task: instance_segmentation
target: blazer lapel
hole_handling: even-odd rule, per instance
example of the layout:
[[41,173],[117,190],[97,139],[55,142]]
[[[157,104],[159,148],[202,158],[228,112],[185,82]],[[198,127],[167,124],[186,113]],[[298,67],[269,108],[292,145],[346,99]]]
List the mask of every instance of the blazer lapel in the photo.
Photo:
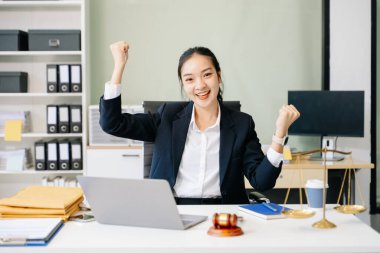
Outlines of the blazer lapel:
[[220,105],[221,111],[220,134],[220,140],[219,161],[220,165],[219,163],[220,173],[219,171],[220,179],[220,184],[222,185],[224,178],[226,174],[233,147],[233,146],[236,136],[235,132],[233,131],[233,127],[234,125],[232,120],[229,115],[229,112],[222,106],[224,105]]
[[180,163],[184,149],[185,144],[192,113],[193,104],[191,101],[182,111],[177,114],[177,119],[173,121],[172,126],[172,153],[173,161],[174,175],[176,179],[178,172]]

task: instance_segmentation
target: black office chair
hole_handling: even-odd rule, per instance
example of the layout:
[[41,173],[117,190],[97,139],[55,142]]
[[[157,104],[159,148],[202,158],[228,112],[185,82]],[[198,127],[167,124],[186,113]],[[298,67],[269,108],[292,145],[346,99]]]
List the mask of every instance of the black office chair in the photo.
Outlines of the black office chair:
[[[154,146],[154,142],[144,142],[144,175],[149,176],[151,165]],[[167,103],[181,103],[185,107],[188,102],[184,101],[144,101],[143,104],[144,112],[146,113],[150,112],[151,113],[155,113],[162,104]],[[254,190],[247,190],[247,192],[250,203],[261,203],[265,202],[270,203],[269,199],[262,194]],[[223,105],[233,110],[240,111],[241,107],[240,101],[223,101]]]

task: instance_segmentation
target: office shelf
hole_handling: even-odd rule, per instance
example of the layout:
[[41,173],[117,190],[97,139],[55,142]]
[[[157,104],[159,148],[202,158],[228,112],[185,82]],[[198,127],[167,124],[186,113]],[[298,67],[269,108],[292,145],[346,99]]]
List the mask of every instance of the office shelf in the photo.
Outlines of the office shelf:
[[0,169],[0,174],[15,175],[58,175],[67,174],[71,175],[72,174],[76,174],[80,175],[84,173],[83,172],[82,170],[65,170],[67,171],[59,170],[48,170],[38,171],[33,169],[29,169],[27,170],[19,171],[1,170]]
[[0,93],[0,97],[4,97],[5,98],[9,97],[16,98],[26,98],[45,97],[82,97],[82,93]]
[[[22,138],[80,138],[84,135],[81,133],[55,133],[51,134],[47,133],[24,133],[20,136],[22,136]],[[0,134],[0,137],[3,138],[4,136],[4,134]]]
[[[0,150],[24,149],[30,149],[34,161],[34,145],[37,140],[47,142],[53,139],[73,141],[81,139],[82,149],[83,170],[79,171],[70,170],[66,171],[38,171],[34,170],[16,171],[0,171],[0,198],[18,191],[28,185],[41,183],[41,179],[46,175],[66,175],[69,179],[74,175],[83,174],[86,164],[84,151],[87,145],[86,119],[87,115],[86,82],[86,23],[86,12],[87,0],[62,0],[58,1],[0,1],[0,29],[7,29],[28,31],[33,29],[68,30],[76,29],[81,31],[81,49],[77,51],[0,51],[0,71],[8,72],[19,71],[28,73],[28,93],[0,93],[0,111],[30,111],[30,128],[31,132],[23,133],[21,142],[8,142],[4,140],[4,134],[0,134]],[[47,64],[81,64],[82,78],[82,93],[47,93]],[[82,133],[60,133],[50,134],[46,133],[47,125],[47,105],[64,105],[82,105]]]
[[0,51],[0,56],[80,56],[82,55],[82,51]]

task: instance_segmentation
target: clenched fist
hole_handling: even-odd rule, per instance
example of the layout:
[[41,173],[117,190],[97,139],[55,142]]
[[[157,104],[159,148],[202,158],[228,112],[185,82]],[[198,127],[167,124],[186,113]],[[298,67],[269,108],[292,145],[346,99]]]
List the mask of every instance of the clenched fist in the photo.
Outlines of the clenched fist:
[[110,50],[111,50],[114,61],[115,66],[117,66],[121,67],[125,65],[127,63],[128,57],[129,44],[127,42],[123,41],[119,41],[110,45]]
[[300,114],[296,108],[292,105],[284,105],[280,108],[279,113],[279,115],[276,121],[276,136],[281,138],[285,136],[286,135],[291,124],[297,120],[300,116]]
[[129,45],[127,42],[123,41],[119,41],[110,45],[110,49],[113,57],[114,63],[114,70],[111,78],[111,82],[115,84],[120,84],[121,82],[123,71],[128,59],[128,55]]

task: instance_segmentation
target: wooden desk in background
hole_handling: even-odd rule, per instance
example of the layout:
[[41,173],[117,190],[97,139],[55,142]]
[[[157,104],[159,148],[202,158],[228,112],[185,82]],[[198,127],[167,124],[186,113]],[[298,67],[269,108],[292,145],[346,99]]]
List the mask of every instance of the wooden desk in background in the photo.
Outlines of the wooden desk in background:
[[[304,179],[301,186],[304,186],[307,179],[318,179],[323,180],[324,161],[298,160],[293,160],[288,163],[283,165],[283,169],[276,184],[276,188],[287,188],[292,184],[292,188],[300,188],[300,169],[302,169]],[[350,158],[347,158],[341,161],[327,161],[326,166],[327,170],[346,169],[374,169],[374,164],[357,160],[354,160]],[[291,177],[294,173],[293,183],[291,184],[290,183]]]
[[[299,160],[292,160],[287,163],[284,163],[283,166],[282,171],[276,183],[275,188],[299,188],[300,186],[304,187],[305,184],[308,179],[318,179],[323,180],[323,173],[324,165],[323,161]],[[328,161],[326,163],[327,170],[346,169],[374,169],[374,163],[363,162],[358,160],[354,160],[349,157],[341,161],[336,161],[332,162]],[[252,188],[246,179],[246,188],[250,189]],[[300,179],[302,175],[303,179],[302,182]],[[301,173],[300,169],[302,170],[302,174]]]

